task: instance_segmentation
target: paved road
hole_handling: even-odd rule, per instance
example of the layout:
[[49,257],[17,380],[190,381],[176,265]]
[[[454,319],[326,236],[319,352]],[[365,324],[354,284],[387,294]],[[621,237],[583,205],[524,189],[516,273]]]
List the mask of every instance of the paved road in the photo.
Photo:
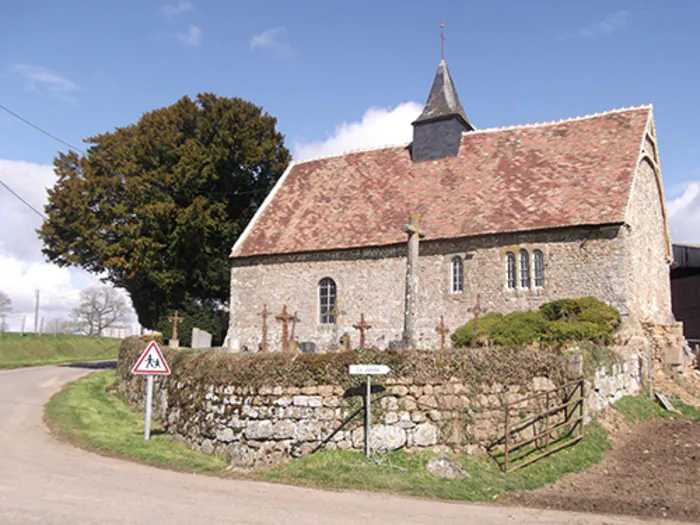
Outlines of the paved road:
[[513,524],[622,525],[650,523],[633,519],[480,505],[453,504],[358,492],[331,492],[255,482],[228,480],[171,472],[96,455],[57,441],[50,434],[42,422],[44,404],[61,385],[89,373],[86,369],[53,366],[0,372],[0,524],[176,524],[282,524],[299,525],[360,524],[364,525],[453,524]]

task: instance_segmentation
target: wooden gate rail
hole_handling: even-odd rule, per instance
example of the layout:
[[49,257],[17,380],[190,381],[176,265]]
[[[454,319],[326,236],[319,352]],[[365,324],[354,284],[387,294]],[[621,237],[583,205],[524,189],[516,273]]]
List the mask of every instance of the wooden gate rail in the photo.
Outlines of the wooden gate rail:
[[[511,403],[504,403],[504,435],[490,444],[487,449],[497,462],[500,455],[492,453],[498,446],[503,445],[503,462],[501,466],[505,473],[513,472],[566,447],[573,445],[583,439],[584,401],[584,381],[582,379],[569,382],[554,389],[527,397]],[[545,408],[537,414],[524,421],[519,421],[516,426],[511,426],[511,409],[516,406],[534,400],[544,400]],[[551,396],[564,390],[563,402],[550,407]],[[514,441],[515,436],[531,427],[533,436],[524,440]],[[513,459],[512,453],[534,443],[535,448],[524,453]],[[550,418],[564,411],[564,420],[556,422],[552,426]],[[545,431],[538,431],[535,425],[544,421]],[[567,433],[559,435],[559,431],[568,427]],[[518,460],[528,459],[518,464],[512,464]],[[578,435],[573,435],[578,427]],[[540,452],[533,457],[529,457],[536,452]]]

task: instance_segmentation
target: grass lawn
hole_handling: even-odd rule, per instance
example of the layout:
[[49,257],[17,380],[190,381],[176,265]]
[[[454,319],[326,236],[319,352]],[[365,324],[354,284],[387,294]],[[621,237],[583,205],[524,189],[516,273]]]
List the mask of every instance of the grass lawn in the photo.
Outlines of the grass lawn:
[[[586,427],[586,439],[577,445],[559,452],[517,472],[505,476],[492,460],[483,455],[456,457],[471,475],[469,479],[451,481],[439,480],[425,470],[425,464],[434,454],[399,451],[379,456],[368,463],[360,451],[332,451],[322,452],[264,470],[239,475],[254,479],[317,487],[392,492],[424,497],[458,500],[490,501],[503,492],[533,489],[555,481],[567,473],[580,470],[599,462],[610,445],[602,429],[596,424]],[[114,371],[93,373],[73,383],[51,399],[46,408],[47,421],[61,433],[85,448],[125,457],[155,465],[193,472],[227,475],[225,459],[194,452],[155,426],[150,443],[143,440],[143,414],[132,410],[116,395],[104,390],[114,381]]]
[[151,439],[147,442],[143,438],[144,415],[129,408],[117,395],[106,392],[106,388],[114,382],[114,370],[91,374],[73,383],[52,397],[45,409],[46,418],[52,428],[68,439],[85,448],[115,455],[128,457],[154,465],[200,473],[224,473],[227,463],[224,459],[191,451],[185,444],[177,442],[173,437],[165,433],[156,425],[152,425]]
[[47,364],[55,364],[76,361],[85,361],[105,359],[112,359],[117,357],[120,341],[119,339],[57,334],[56,336],[48,335],[26,334],[22,336],[17,333],[5,333],[0,338],[0,368],[6,368]]

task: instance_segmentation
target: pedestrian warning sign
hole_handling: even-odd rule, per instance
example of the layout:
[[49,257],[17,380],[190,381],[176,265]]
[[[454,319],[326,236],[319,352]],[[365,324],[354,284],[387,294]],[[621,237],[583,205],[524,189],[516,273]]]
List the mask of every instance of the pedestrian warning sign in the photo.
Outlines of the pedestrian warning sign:
[[170,375],[170,370],[165,360],[159,347],[155,341],[151,341],[149,345],[141,355],[131,371],[132,374],[143,374],[147,375],[151,374],[158,375]]

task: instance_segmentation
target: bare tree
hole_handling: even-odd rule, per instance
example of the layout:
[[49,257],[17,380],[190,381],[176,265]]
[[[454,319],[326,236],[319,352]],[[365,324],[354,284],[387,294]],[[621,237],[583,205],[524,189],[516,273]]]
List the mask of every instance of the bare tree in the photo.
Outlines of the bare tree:
[[101,336],[104,329],[126,319],[130,312],[128,305],[115,289],[107,286],[95,286],[82,291],[80,306],[72,310],[71,316],[82,331],[88,335]]
[[11,301],[8,295],[4,292],[0,290],[0,316],[4,316],[12,311]]

